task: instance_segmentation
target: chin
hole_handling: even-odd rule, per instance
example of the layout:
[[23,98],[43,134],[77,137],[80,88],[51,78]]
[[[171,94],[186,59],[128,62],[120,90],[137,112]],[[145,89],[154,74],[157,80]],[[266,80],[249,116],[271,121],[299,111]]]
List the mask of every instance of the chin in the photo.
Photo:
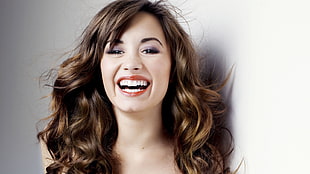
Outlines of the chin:
[[125,113],[130,113],[141,112],[145,109],[142,108],[145,108],[140,105],[142,104],[137,104],[129,103],[131,104],[127,104],[117,105],[119,106],[114,105],[114,110],[118,110]]
[[114,105],[114,111],[118,110],[119,111],[125,113],[131,114],[135,114],[147,112],[155,112],[155,110],[161,109],[156,106],[151,105],[146,102],[135,102],[131,101],[129,102],[125,102],[118,105]]

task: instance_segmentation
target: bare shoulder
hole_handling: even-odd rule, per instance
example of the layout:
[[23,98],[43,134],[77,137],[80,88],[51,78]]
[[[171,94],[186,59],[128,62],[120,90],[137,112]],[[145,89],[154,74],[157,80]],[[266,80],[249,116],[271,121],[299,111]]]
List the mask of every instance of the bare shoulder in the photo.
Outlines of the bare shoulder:
[[46,144],[41,140],[40,141],[41,152],[42,160],[43,168],[44,172],[47,166],[48,167],[53,161],[51,156],[48,151]]

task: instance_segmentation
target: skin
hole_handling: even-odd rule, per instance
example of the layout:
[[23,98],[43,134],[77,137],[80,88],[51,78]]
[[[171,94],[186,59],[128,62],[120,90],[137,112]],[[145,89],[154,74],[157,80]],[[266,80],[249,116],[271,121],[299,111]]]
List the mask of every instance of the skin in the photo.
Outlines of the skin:
[[[116,43],[112,49],[109,42],[105,48],[104,53],[101,63],[102,78],[106,93],[112,103],[118,125],[119,132],[114,150],[119,156],[121,163],[121,174],[138,173],[150,174],[153,173],[165,173],[169,174],[180,173],[175,164],[172,144],[163,132],[162,117],[161,112],[163,99],[167,91],[171,68],[171,60],[169,47],[166,42],[162,28],[157,18],[149,13],[140,12],[133,18],[120,38],[120,42]],[[148,88],[139,95],[125,93],[121,90],[118,84],[121,78],[133,77],[139,80],[143,79],[149,83]],[[133,75],[139,75],[138,78]]]

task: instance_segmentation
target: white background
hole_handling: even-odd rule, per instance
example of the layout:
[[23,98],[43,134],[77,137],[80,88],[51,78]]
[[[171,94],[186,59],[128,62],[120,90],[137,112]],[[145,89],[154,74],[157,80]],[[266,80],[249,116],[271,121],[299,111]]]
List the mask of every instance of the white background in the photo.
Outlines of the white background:
[[[310,152],[310,118],[309,103],[310,95],[310,83],[308,75],[310,75],[310,19],[310,3],[306,0],[198,0],[178,1],[174,0],[170,2],[180,8],[188,22],[186,29],[190,33],[198,47],[202,50],[204,45],[212,45],[220,49],[225,56],[224,66],[228,69],[235,64],[235,69],[233,77],[230,114],[232,122],[236,153],[234,159],[233,168],[244,158],[245,162],[239,173],[256,174],[274,174],[309,173],[308,167]],[[42,173],[39,147],[36,138],[36,122],[48,114],[47,110],[48,100],[39,98],[48,94],[48,90],[44,88],[39,88],[38,79],[41,73],[60,62],[58,58],[66,51],[73,47],[76,40],[92,16],[105,5],[107,1],[65,0],[44,1],[38,0],[1,0],[0,15],[0,85],[0,173],[7,174],[15,174],[24,173],[28,174]]]

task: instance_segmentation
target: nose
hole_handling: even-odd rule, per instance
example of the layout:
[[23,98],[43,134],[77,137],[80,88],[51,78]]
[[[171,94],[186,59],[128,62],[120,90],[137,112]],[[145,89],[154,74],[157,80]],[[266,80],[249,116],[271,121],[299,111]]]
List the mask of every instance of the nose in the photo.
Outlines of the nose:
[[125,58],[126,60],[123,65],[123,70],[132,71],[136,71],[141,70],[143,66],[142,67],[142,63],[140,57],[136,56],[138,55],[133,55],[135,56],[132,56]]

